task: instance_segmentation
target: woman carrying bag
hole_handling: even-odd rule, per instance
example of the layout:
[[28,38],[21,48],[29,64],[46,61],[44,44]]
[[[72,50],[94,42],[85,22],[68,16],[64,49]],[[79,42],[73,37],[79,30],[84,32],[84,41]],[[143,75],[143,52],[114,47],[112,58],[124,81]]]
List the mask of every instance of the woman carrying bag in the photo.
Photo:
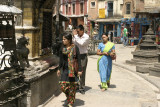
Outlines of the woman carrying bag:
[[103,33],[102,35],[102,39],[103,41],[101,44],[100,42],[98,47],[97,54],[97,55],[101,55],[100,56],[97,63],[97,69],[100,75],[101,81],[101,87],[102,91],[103,91],[107,90],[108,86],[109,88],[111,75],[112,69],[112,60],[115,60],[116,58],[115,50],[115,46],[114,43],[108,41],[108,35],[107,35]]
[[[63,46],[60,50],[60,55],[59,70],[57,71],[57,75],[61,77],[59,82],[61,87],[62,92],[64,92],[67,98],[67,103],[68,107],[72,107],[75,101],[76,89],[77,88],[78,76],[81,76],[82,74],[81,63],[80,59],[80,55],[78,47],[72,43],[72,35],[70,34],[63,34]],[[74,66],[77,65],[78,65],[78,68]],[[78,62],[75,62],[76,61]],[[75,64],[76,63],[78,64]]]

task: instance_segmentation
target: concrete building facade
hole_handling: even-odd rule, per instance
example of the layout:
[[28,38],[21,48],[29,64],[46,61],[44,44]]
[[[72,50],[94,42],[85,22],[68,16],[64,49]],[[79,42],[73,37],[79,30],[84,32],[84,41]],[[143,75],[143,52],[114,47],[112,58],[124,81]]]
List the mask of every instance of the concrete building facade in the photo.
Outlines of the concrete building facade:
[[105,32],[111,35],[113,35],[113,37],[116,37],[121,35],[121,28],[120,30],[121,25],[120,24],[121,18],[123,18],[123,13],[122,15],[123,7],[123,0],[105,0],[101,1],[99,0],[98,3],[98,15],[99,15],[96,21],[98,24],[99,22],[99,39],[101,38],[101,34]]
[[98,10],[101,9],[105,9],[105,14],[106,18],[109,17],[119,17],[120,16],[121,18],[122,14],[123,0],[107,0],[101,1],[99,0],[98,3]]

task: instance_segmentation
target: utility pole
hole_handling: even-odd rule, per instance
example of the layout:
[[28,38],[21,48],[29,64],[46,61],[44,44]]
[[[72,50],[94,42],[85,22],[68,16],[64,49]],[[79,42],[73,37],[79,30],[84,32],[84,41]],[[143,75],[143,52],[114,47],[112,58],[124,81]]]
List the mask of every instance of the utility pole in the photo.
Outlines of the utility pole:
[[[57,3],[56,9],[56,39],[59,38],[60,41],[59,28],[59,3],[60,5],[59,0],[57,0],[57,1],[56,5]],[[58,40],[56,40],[56,41],[57,41]]]
[[62,41],[61,43],[62,39],[60,33],[59,20],[60,22],[59,17],[59,12],[60,0],[56,0],[56,5],[57,3],[56,8],[56,23],[55,28],[56,30],[55,35],[56,33],[55,37],[56,35],[55,42],[53,44],[52,51],[53,49],[53,54],[57,55],[58,57],[59,53],[59,49],[61,45]]

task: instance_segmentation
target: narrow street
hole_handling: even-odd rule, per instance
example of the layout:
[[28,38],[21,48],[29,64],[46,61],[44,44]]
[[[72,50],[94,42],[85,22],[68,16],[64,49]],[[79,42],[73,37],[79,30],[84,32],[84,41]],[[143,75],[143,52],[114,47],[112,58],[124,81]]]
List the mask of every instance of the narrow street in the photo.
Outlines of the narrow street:
[[[137,76],[134,75],[129,71],[114,65],[113,66],[112,76],[111,81],[111,85],[107,91],[103,92],[101,92],[100,87],[100,79],[99,75],[97,71],[97,62],[98,56],[94,55],[96,56],[89,56],[88,66],[87,70],[86,81],[86,91],[85,95],[83,95],[79,93],[76,94],[76,101],[74,105],[74,106],[85,107],[99,107],[97,106],[104,107],[158,107],[157,102],[157,97],[155,93],[152,89],[147,83],[146,85],[146,81]],[[56,97],[49,102],[45,107],[63,107],[66,96],[62,93],[57,97]],[[131,47],[124,47],[120,44],[121,45],[116,45],[117,54],[121,56],[127,52],[128,53],[134,50],[134,47],[130,48]],[[122,62],[123,58],[121,57],[122,58],[117,58],[117,63]],[[122,48],[127,51],[120,51],[120,48]],[[130,56],[132,55],[130,54],[126,54]]]

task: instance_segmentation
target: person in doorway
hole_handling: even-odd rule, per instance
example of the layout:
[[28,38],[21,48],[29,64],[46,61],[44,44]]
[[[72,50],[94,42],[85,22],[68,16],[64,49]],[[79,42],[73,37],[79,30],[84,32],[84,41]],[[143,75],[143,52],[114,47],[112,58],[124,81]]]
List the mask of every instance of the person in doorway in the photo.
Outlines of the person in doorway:
[[68,26],[71,31],[72,29],[73,28],[71,24],[68,25]]
[[87,55],[88,53],[88,48],[87,50],[89,43],[89,35],[85,33],[84,34],[84,29],[83,25],[79,25],[76,30],[77,32],[77,34],[73,34],[73,41],[75,45],[77,45],[80,51],[81,61],[82,67],[83,73],[82,71],[82,76],[80,76],[80,79],[79,90],[81,94],[85,94],[85,78],[87,65],[88,59]]
[[124,27],[123,34],[124,46],[127,46],[128,44],[128,32],[126,27]]
[[[77,86],[78,76],[81,76],[82,75],[82,71],[81,62],[80,53],[78,47],[72,43],[72,35],[70,34],[63,34],[63,45],[61,49],[60,48],[60,53],[59,70],[57,71],[57,75],[61,77],[59,82],[61,87],[62,92],[64,92],[67,98],[67,102],[66,100],[68,106],[71,107],[72,107],[75,101],[76,90]],[[74,57],[77,59],[78,65],[78,73],[75,71],[73,63]],[[76,50],[76,55],[75,57],[74,50],[75,48]]]
[[132,37],[131,36],[131,25],[128,29],[128,38]]
[[110,37],[111,38],[111,42],[113,42],[113,32],[111,32]]
[[115,51],[115,47],[114,43],[108,41],[108,35],[104,33],[103,32],[102,37],[103,42],[101,44],[100,42],[98,47],[97,54],[98,55],[100,56],[97,63],[97,69],[100,75],[101,81],[101,90],[103,91],[107,90],[108,86],[109,88],[111,75],[112,69],[112,59],[113,61],[116,57]]

